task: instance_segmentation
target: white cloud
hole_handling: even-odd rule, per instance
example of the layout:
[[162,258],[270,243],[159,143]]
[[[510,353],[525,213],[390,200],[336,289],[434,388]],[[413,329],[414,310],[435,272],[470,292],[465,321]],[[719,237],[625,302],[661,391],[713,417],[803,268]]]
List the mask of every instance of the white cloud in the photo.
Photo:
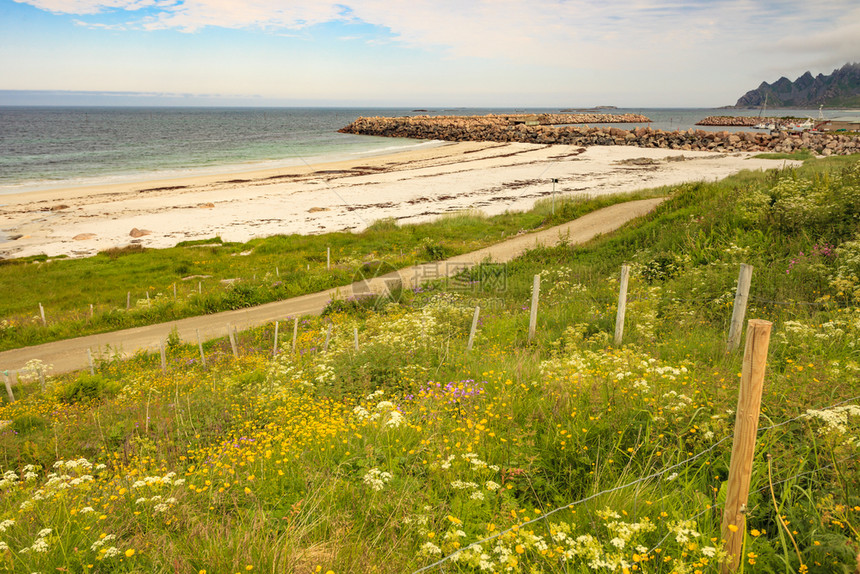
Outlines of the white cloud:
[[[172,29],[193,33],[208,27],[263,30],[275,34],[305,30],[327,22],[358,22],[379,27],[380,35],[367,37],[368,44],[389,43],[393,39],[399,45],[443,54],[448,59],[467,58],[495,59],[522,65],[598,70],[625,66],[639,71],[649,67],[666,67],[668,61],[680,71],[708,65],[716,73],[726,73],[732,66],[767,68],[773,66],[776,51],[792,52],[793,61],[830,62],[846,61],[860,54],[860,11],[855,0],[785,0],[768,2],[759,0],[624,0],[617,2],[582,0],[260,0],[15,0],[47,11],[85,16],[77,21],[86,26],[154,30]],[[99,22],[100,13],[111,13],[112,22]],[[124,14],[126,22],[116,23],[116,13]]]

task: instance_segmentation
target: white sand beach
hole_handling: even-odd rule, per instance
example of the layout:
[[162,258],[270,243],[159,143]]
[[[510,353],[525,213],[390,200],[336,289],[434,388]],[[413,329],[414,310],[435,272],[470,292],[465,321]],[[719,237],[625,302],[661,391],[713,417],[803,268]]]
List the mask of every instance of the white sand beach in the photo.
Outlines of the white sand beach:
[[[481,142],[464,142],[373,158],[264,171],[34,192],[0,196],[0,250],[0,258],[40,255],[90,256],[104,249],[138,243],[146,247],[170,247],[179,242],[219,236],[228,242],[278,234],[307,234],[346,230],[357,231],[382,218],[393,218],[402,223],[425,221],[446,213],[476,209],[488,214],[529,209],[536,200],[551,196],[554,178],[557,197],[613,194],[686,182],[719,179],[744,169],[757,170],[782,166],[782,162],[752,158],[749,153],[723,154],[616,146],[581,148],[571,146]],[[131,237],[133,228],[146,234]]]

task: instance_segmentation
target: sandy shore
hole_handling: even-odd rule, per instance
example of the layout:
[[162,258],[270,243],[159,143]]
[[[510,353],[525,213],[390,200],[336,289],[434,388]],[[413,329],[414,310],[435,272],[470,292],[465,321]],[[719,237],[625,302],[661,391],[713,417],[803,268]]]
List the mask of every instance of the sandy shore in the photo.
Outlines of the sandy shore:
[[[551,196],[554,177],[558,196],[604,195],[693,181],[720,179],[743,169],[765,169],[778,166],[776,162],[751,158],[749,154],[722,154],[615,146],[583,148],[559,145],[463,142],[379,157],[273,170],[81,188],[62,189],[0,196],[0,258],[20,257],[39,254],[85,256],[113,247],[137,243],[147,247],[170,247],[181,241],[219,236],[226,241],[246,241],[254,237],[296,233],[305,234],[344,230],[360,230],[377,220],[390,217],[406,223],[428,220],[446,213],[476,208],[488,214],[531,208],[536,200]],[[149,233],[135,238],[129,235],[134,228]]]

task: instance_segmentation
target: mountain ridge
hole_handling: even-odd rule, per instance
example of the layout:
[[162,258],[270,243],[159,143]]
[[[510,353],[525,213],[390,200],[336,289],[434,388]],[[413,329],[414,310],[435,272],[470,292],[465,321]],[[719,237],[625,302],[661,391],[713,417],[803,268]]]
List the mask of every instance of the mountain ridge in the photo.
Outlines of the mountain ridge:
[[763,106],[766,99],[768,107],[779,108],[794,108],[817,107],[822,105],[826,108],[845,107],[853,107],[860,108],[860,63],[845,63],[842,68],[836,69],[829,75],[819,74],[815,77],[808,70],[793,82],[784,76],[780,78],[772,84],[764,81],[755,89],[749,91],[736,101],[735,108],[757,108]]

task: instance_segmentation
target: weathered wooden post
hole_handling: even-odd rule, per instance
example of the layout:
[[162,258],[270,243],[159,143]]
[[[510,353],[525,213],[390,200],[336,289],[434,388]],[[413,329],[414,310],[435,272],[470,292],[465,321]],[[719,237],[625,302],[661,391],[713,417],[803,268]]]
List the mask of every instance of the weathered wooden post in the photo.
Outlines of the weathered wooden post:
[[726,351],[731,352],[738,348],[741,339],[743,328],[743,323],[747,306],[753,268],[752,266],[741,263],[732,315],[727,342]]
[[201,359],[201,362],[204,368],[206,368],[206,360],[199,331],[199,329],[196,329],[196,333],[199,351]]
[[540,274],[535,274],[533,280],[533,289],[531,302],[528,340],[531,341],[534,339],[536,332],[536,325],[540,292]]
[[167,368],[166,361],[166,353],[164,344],[164,340],[159,340],[159,347],[162,373],[166,373]]
[[278,339],[279,325],[279,321],[276,321],[275,324],[274,338],[273,353],[273,358],[277,357],[278,351]]
[[298,317],[294,318],[294,325],[292,343],[292,353],[295,354],[296,350],[297,343],[298,325]]
[[331,266],[331,251],[330,247],[327,247],[327,270],[330,270]]
[[617,345],[621,344],[623,337],[624,324],[626,311],[627,294],[629,278],[629,265],[623,265],[621,271],[618,305],[616,319],[614,342]]
[[4,372],[4,377],[5,387],[7,392],[8,398],[10,403],[14,403],[15,399],[10,379],[11,375],[9,371]]
[[173,284],[173,295],[175,301],[177,297],[177,292],[176,283],[175,281]]
[[239,358],[239,354],[237,345],[236,340],[232,326],[228,322],[227,327],[228,337],[230,342],[232,351],[235,358]]
[[721,572],[727,574],[736,570],[741,556],[746,526],[745,520],[755,448],[764,378],[772,323],[764,320],[750,320],[748,324],[736,418],[725,505],[721,531],[728,556],[722,565]]
[[358,329],[357,327],[358,326],[354,326],[354,349],[357,353],[359,350]]
[[130,309],[130,292],[131,291],[127,292],[127,301],[126,308],[127,310]]
[[47,325],[44,309],[41,303],[39,303],[39,307],[41,318],[44,327]]
[[92,303],[90,303],[89,306],[90,313],[89,314],[89,318],[92,320],[94,316],[94,307]]
[[467,345],[467,351],[471,351],[473,346],[474,341],[479,318],[480,308],[479,306],[476,306],[473,316],[469,337]]
[[329,323],[327,328],[326,335],[323,352],[326,353],[328,352],[332,329],[332,323]]

